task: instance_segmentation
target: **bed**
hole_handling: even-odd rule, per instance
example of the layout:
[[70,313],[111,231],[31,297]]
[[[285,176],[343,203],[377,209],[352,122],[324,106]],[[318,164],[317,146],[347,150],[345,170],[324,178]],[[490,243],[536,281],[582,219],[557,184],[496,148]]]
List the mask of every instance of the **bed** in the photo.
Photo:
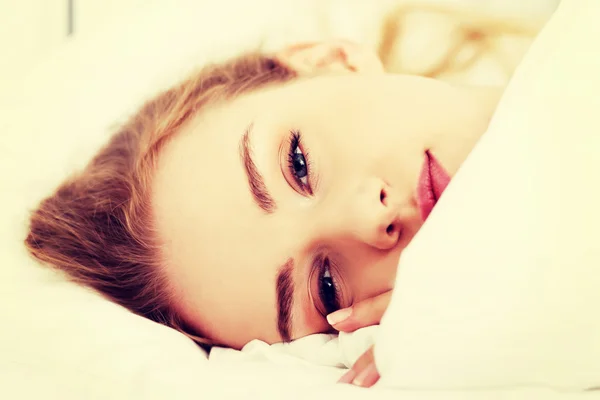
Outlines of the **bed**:
[[[220,1],[222,7],[184,0],[170,3],[151,2],[138,24],[131,24],[131,15],[118,18],[103,31],[72,42],[20,82],[18,91],[3,96],[11,100],[2,110],[0,160],[2,186],[0,238],[0,317],[3,323],[0,339],[0,398],[116,399],[209,398],[331,398],[432,400],[527,399],[552,400],[600,398],[600,392],[587,390],[600,386],[600,318],[595,318],[600,300],[600,247],[597,242],[599,192],[595,185],[600,139],[597,112],[600,107],[600,55],[588,49],[598,49],[600,4],[594,0],[563,0],[518,67],[485,136],[477,146],[418,235],[402,257],[392,302],[381,325],[346,336],[314,335],[285,346],[251,342],[241,353],[219,348],[210,355],[177,332],[134,315],[94,293],[74,285],[30,259],[21,245],[28,211],[74,169],[83,166],[113,128],[143,100],[204,62],[223,59],[258,44],[274,48],[286,43],[338,35],[375,45],[375,24],[390,7],[390,1],[365,13],[359,1],[338,14],[338,2],[281,2],[262,0],[234,8],[232,0]],[[335,384],[337,377],[373,342],[382,380],[370,390]],[[182,39],[199,42],[197,46],[171,46]],[[218,47],[207,32],[223,33]]]

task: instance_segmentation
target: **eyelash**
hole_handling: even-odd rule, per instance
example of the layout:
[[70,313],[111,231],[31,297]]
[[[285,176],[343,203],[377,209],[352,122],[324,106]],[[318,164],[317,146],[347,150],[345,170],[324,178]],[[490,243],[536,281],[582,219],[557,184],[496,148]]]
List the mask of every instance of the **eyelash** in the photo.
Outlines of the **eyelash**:
[[[322,257],[319,268],[318,277],[318,287],[319,297],[322,304],[327,315],[340,309],[340,300],[338,287],[336,281],[331,274],[331,270],[334,269],[332,261],[327,257]],[[326,294],[324,289],[325,285],[333,290],[333,299],[330,295]],[[325,276],[326,272],[329,272],[329,277]],[[329,279],[331,282],[325,281]]]
[[[301,192],[311,195],[313,194],[312,188],[310,184],[311,178],[311,170],[312,172],[310,157],[308,152],[304,152],[302,143],[301,132],[294,130],[290,132],[287,162],[288,160],[288,169],[294,180],[299,187]],[[302,177],[298,177],[294,163],[296,155],[300,155],[304,161],[306,171],[306,175]],[[302,182],[302,178],[306,178],[306,182]]]

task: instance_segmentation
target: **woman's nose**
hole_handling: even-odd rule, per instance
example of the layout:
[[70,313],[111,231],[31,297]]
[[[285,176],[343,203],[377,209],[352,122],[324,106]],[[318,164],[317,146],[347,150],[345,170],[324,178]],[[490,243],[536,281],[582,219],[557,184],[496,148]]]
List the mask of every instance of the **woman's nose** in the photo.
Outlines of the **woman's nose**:
[[353,225],[350,229],[354,232],[358,239],[369,245],[378,249],[385,250],[394,247],[398,241],[401,233],[402,227],[400,219],[400,209],[401,203],[398,195],[383,180],[372,180],[360,186],[352,202],[353,208],[350,213],[355,217],[349,219]]

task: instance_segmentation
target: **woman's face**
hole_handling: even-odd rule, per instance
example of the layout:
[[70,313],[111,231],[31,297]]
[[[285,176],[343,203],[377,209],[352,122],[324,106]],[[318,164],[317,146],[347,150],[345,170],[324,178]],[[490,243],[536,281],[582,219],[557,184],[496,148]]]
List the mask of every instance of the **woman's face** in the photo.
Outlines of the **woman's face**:
[[160,238],[164,241],[168,275],[174,291],[175,302],[186,319],[205,336],[236,349],[255,338],[271,343],[331,330],[325,317],[329,313],[393,288],[399,256],[423,223],[416,200],[418,180],[428,149],[452,176],[488,124],[487,104],[479,93],[416,77],[396,76],[350,64],[361,50],[335,45],[328,45],[339,58],[313,56],[320,67],[329,62],[336,70],[341,64],[360,71],[344,74],[328,74],[254,92],[228,103],[207,109],[192,121],[163,149],[154,182],[153,204]]

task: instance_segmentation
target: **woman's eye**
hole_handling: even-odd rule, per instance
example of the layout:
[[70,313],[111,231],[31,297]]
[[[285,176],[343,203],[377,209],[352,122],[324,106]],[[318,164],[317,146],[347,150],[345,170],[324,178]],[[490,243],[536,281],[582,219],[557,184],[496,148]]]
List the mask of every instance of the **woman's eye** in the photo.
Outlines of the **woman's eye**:
[[291,164],[292,172],[296,178],[300,180],[304,186],[308,184],[308,171],[305,156],[297,145],[293,152],[291,159]]
[[303,148],[301,141],[300,133],[292,130],[289,142],[288,157],[288,170],[296,185],[295,190],[300,193],[312,195],[312,189],[310,185],[310,163],[309,156],[303,152]]
[[327,314],[337,311],[340,308],[338,291],[334,280],[331,274],[329,260],[325,258],[319,278],[319,295],[324,308]]

